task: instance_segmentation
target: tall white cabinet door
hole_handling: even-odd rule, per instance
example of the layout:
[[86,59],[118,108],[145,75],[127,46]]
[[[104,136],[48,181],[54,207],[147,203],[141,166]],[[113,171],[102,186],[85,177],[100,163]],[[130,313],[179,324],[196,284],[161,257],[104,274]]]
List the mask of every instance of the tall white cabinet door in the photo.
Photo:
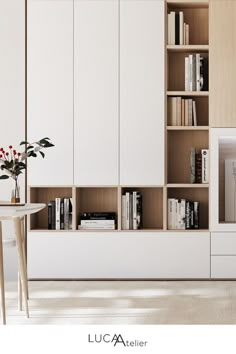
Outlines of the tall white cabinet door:
[[28,180],[28,184],[41,185],[68,185],[73,184],[73,0],[30,0],[28,3],[28,139],[30,142],[45,137],[49,137],[56,146],[45,151],[46,155],[45,161],[38,156],[37,160],[29,159]]
[[118,71],[119,5],[118,0],[93,0],[89,1],[83,0],[75,0],[74,5],[74,71],[75,75],[74,88],[74,107],[75,111],[74,120],[74,176],[75,184],[84,185],[113,185],[118,184],[118,124]]
[[164,183],[164,1],[156,0],[121,0],[120,3],[120,181],[122,185],[160,185]]

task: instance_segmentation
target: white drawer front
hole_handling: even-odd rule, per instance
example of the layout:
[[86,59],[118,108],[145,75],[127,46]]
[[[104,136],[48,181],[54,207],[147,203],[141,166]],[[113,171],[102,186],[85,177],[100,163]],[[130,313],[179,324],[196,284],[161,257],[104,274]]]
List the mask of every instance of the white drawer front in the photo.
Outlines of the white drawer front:
[[211,236],[211,254],[214,255],[236,255],[236,233],[230,233],[224,232],[226,233],[212,233]]
[[126,279],[139,278],[210,278],[210,233],[183,233],[121,232],[107,232],[103,233],[77,232],[65,233],[47,232],[43,233],[39,232],[32,232],[28,234],[28,274],[29,278],[46,278],[50,279],[75,278],[105,278],[110,279],[128,278]]
[[211,278],[220,279],[236,279],[236,256],[212,256],[211,259]]

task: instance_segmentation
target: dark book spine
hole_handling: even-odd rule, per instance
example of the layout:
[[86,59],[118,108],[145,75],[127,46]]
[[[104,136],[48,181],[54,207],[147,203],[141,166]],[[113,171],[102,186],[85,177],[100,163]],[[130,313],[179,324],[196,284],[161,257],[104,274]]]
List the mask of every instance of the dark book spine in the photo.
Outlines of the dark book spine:
[[179,13],[176,13],[175,16],[175,44],[178,45],[180,44],[180,36],[179,21],[180,23],[179,18]]
[[194,229],[199,229],[199,202],[194,202]]
[[137,213],[137,229],[141,229],[142,227],[142,197],[140,193],[137,193],[136,199],[137,201],[136,207]]
[[190,201],[190,229],[194,229],[194,202]]
[[53,201],[51,202],[52,206],[52,229],[55,229],[56,227],[56,214],[55,201]]
[[208,91],[208,74],[209,76],[208,71],[208,59],[206,56],[203,60],[203,91]]
[[191,228],[190,225],[190,203],[187,199],[186,201],[186,209],[185,216],[186,214],[185,225],[185,229],[187,229],[187,230]]
[[50,201],[48,204],[48,229],[51,230],[52,228],[52,204]]
[[197,153],[195,157],[195,178],[196,176],[195,182],[198,183],[202,183],[202,155],[201,153]]
[[64,200],[62,197],[60,204],[60,229],[63,230],[64,228]]

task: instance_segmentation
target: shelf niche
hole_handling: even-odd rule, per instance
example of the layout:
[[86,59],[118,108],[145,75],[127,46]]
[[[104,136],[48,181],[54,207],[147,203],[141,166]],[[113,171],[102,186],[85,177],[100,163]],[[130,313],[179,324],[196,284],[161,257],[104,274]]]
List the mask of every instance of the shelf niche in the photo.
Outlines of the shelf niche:
[[115,212],[117,216],[117,221],[116,225],[120,224],[119,223],[118,208],[118,187],[77,187],[76,190],[76,230],[80,222],[80,214],[87,212]]
[[179,1],[179,3],[175,3],[167,2],[167,7],[168,13],[171,11],[179,12],[182,11],[184,15],[184,22],[189,24],[189,45],[209,45],[209,12],[208,3],[199,3],[189,2],[182,3],[184,2]]
[[[209,102],[208,97],[199,97],[185,96],[180,98],[185,99],[193,99],[196,103],[197,124],[198,125],[193,127],[197,130],[197,126],[208,126],[209,124]],[[170,95],[167,99],[167,125],[171,127],[171,98]],[[179,126],[180,128],[183,127],[187,127],[185,126]],[[181,96],[177,96],[175,97],[179,97]]]
[[190,151],[191,147],[197,148],[195,150],[208,149],[209,145],[208,131],[180,131],[182,130],[174,131],[171,130],[167,132],[168,145],[167,158],[167,168],[168,166],[167,177],[168,183],[190,183]]
[[[139,191],[142,196],[142,230],[163,230],[163,188],[159,187],[123,187],[121,191],[122,195],[128,192]],[[122,209],[121,212],[122,215]],[[122,201],[121,204],[122,206]],[[124,230],[127,231],[129,230]]]
[[[188,187],[190,188],[168,188],[167,191],[167,197],[169,198],[184,199],[192,201],[196,201],[199,202],[199,229],[202,229],[207,230],[209,227],[209,189],[207,188],[194,188]],[[167,210],[167,214],[168,216],[168,212]],[[192,230],[187,230],[190,231]]]
[[[29,229],[32,230],[48,230],[48,205],[49,201],[54,200],[56,199],[54,198],[72,198],[72,187],[30,187],[29,193],[30,197],[30,202],[33,203],[45,203],[46,207],[37,213],[31,215],[29,219],[30,220],[29,225]],[[72,220],[72,224],[73,226],[73,222]],[[52,231],[54,230],[49,230]]]

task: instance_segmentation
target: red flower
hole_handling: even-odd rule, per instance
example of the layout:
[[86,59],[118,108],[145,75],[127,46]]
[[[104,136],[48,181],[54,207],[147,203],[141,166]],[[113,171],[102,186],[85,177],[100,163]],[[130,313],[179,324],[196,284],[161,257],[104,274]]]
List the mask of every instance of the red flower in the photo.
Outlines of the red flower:
[[12,145],[9,145],[9,149],[12,149]]
[[3,151],[5,149],[1,148],[0,147],[0,151]]
[[6,152],[6,156],[9,156],[9,154],[10,153]]
[[0,155],[0,158],[4,157],[2,156],[4,155]]
[[16,155],[17,154],[16,150],[13,150],[13,154]]
[[18,152],[18,156],[21,156],[21,153]]

